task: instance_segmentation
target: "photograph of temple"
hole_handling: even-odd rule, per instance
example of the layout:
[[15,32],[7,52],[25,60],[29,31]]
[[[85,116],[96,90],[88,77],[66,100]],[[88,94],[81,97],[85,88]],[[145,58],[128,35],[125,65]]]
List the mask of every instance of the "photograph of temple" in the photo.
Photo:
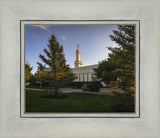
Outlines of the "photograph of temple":
[[111,25],[103,24],[82,24],[26,24],[24,33],[25,41],[25,94],[24,109],[26,113],[103,113],[119,113],[123,112],[128,113],[135,113],[135,36],[136,38],[135,31],[136,25],[132,24],[125,25],[121,24],[115,24]]

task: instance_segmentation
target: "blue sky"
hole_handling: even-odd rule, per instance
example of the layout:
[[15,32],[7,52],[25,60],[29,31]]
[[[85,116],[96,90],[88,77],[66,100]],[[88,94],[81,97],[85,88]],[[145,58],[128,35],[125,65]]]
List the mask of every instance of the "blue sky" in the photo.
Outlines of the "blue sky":
[[37,62],[41,62],[40,57],[39,59],[39,54],[44,54],[43,49],[47,48],[48,40],[53,32],[56,36],[59,43],[63,45],[65,57],[67,62],[67,64],[69,64],[71,68],[74,68],[74,62],[76,58],[76,54],[75,53],[77,48],[77,44],[80,44],[81,55],[81,59],[84,67],[85,66],[94,64],[98,64],[98,62],[102,60],[107,58],[110,51],[106,48],[112,46],[113,47],[117,46],[115,42],[111,41],[109,35],[114,33],[111,31],[117,29],[117,25],[25,25],[25,60],[29,62],[29,64],[33,67],[32,71],[33,75],[37,70]]

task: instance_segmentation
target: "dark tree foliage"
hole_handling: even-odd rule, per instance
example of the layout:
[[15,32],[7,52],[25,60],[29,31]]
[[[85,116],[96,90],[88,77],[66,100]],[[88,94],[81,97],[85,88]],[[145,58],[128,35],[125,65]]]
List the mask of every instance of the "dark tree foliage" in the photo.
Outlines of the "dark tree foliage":
[[58,88],[59,88],[65,83],[67,83],[73,80],[74,80],[74,76],[70,67],[66,63],[66,62],[63,50],[63,45],[60,45],[56,38],[57,37],[53,34],[52,34],[50,39],[49,40],[48,48],[44,48],[44,51],[45,55],[40,54],[39,56],[43,63],[44,64],[37,62],[38,66],[38,71],[37,75],[39,78],[43,78],[43,80],[47,81],[50,85],[51,87],[55,89],[55,96],[59,95],[58,94]]
[[116,81],[117,79],[117,74],[115,72],[117,66],[111,62],[106,61],[108,60],[104,60],[100,62],[99,63],[99,67],[97,69],[93,69],[95,70],[95,75],[96,73],[97,78],[101,78],[103,82],[104,81],[107,85],[108,84],[112,81]]
[[110,35],[111,40],[115,41],[118,45],[118,47],[113,47],[115,48],[109,47],[108,48],[111,52],[109,55],[108,59],[103,61],[99,63],[99,67],[95,70],[98,77],[99,78],[100,78],[107,83],[110,83],[110,81],[114,81],[117,79],[121,80],[120,81],[120,87],[125,90],[125,93],[120,97],[124,100],[122,100],[122,104],[118,105],[116,105],[113,107],[114,111],[122,111],[127,112],[125,111],[133,112],[135,108],[134,106],[135,104],[135,25],[118,25],[118,29],[113,31],[113,33],[114,34]]
[[109,47],[108,48],[111,52],[109,55],[108,59],[103,61],[99,62],[99,67],[96,69],[95,70],[97,77],[102,79],[104,82],[109,83],[111,82],[109,81],[115,81],[118,77],[121,81],[121,85],[126,91],[130,91],[133,90],[134,92],[135,82],[135,26],[133,25],[119,25],[117,30],[114,30],[112,35],[110,35],[111,40],[115,41],[118,45],[120,47],[113,47],[115,48]]
[[125,89],[126,88],[127,91],[134,91],[135,83],[135,25],[119,25],[118,28],[118,30],[114,30],[113,33],[113,35],[110,35],[111,40],[115,41],[120,47],[118,48],[113,48],[109,47],[108,49],[113,53],[109,54],[109,61],[111,61],[117,64],[117,69],[121,72],[118,77],[120,77],[122,80],[122,87],[123,85]]
[[122,96],[123,101],[122,104],[113,106],[115,107],[112,108],[116,110],[115,111],[134,112],[135,110],[135,25],[119,25],[118,28],[118,30],[114,30],[113,33],[113,35],[110,35],[111,40],[115,41],[119,46],[118,48],[113,48],[109,47],[108,49],[113,53],[109,54],[109,58],[108,61],[111,61],[117,64],[117,69],[120,71],[118,76],[117,77],[121,78],[121,82],[120,84],[121,88],[125,90],[125,92]]
[[25,63],[25,81],[28,82],[32,76],[31,70],[32,72],[32,67],[30,67],[30,65],[26,60]]

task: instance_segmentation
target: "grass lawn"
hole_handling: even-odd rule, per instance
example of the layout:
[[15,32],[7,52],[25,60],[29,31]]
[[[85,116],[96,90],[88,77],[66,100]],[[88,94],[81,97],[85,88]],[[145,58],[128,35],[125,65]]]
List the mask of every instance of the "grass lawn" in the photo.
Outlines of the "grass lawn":
[[105,95],[92,94],[78,93],[69,93],[63,94],[65,93],[59,93],[62,95],[68,95],[69,97],[62,99],[53,99],[43,98],[43,96],[48,95],[53,95],[53,93],[52,92],[36,91],[26,90],[26,112],[114,112],[114,109],[113,111],[112,106],[116,104],[120,104],[122,101],[120,97],[119,96]]

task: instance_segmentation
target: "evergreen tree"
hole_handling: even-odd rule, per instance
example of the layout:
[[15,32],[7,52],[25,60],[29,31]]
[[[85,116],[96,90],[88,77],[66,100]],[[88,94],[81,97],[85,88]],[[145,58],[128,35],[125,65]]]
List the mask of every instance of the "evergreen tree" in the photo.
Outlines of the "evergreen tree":
[[112,108],[114,111],[123,112],[133,112],[135,109],[135,26],[133,25],[118,25],[118,30],[114,30],[112,35],[110,35],[111,40],[115,41],[118,45],[118,47],[110,48],[112,47],[107,48],[112,51],[111,52],[109,55],[108,59],[99,63],[99,67],[95,70],[98,77],[100,78],[107,83],[107,82],[110,83],[110,81],[114,81],[118,78],[122,79],[120,84],[121,88],[125,90],[125,93],[121,96],[119,96],[123,99],[121,104],[114,105]]
[[127,90],[127,91],[131,91],[131,87],[133,92],[134,91],[135,83],[135,26],[133,25],[119,25],[118,28],[118,30],[113,30],[113,35],[110,35],[111,40],[115,41],[118,45],[119,47],[110,48],[112,47],[107,48],[112,52],[109,55],[108,59],[100,62],[99,65],[100,66],[96,69],[95,70],[97,77],[100,78],[107,83],[110,83],[110,81],[114,81],[117,79],[115,78],[120,78],[121,82],[121,86]]
[[49,40],[48,49],[44,48],[44,52],[46,56],[46,58],[44,55],[40,54],[39,56],[43,63],[44,64],[37,62],[38,66],[39,72],[42,72],[46,74],[44,75],[42,74],[46,80],[50,85],[51,87],[55,89],[55,96],[59,95],[58,94],[58,88],[59,88],[65,83],[72,81],[74,78],[74,74],[73,76],[72,71],[69,66],[69,65],[66,64],[66,62],[63,50],[63,45],[60,45],[56,38],[54,34],[52,34],[50,39]]
[[110,35],[111,40],[115,41],[119,46],[118,48],[113,48],[109,47],[108,49],[112,51],[111,55],[110,53],[109,56],[109,61],[111,61],[117,65],[117,69],[121,72],[119,76],[122,80],[124,88],[126,88],[127,91],[134,91],[135,83],[135,25],[119,25],[118,28],[118,30],[114,30],[113,33],[113,35]]
[[122,82],[121,83],[121,89],[122,87],[125,91],[125,92],[122,97],[123,101],[122,104],[118,105],[115,105],[113,108],[118,111],[124,111],[133,112],[135,109],[135,25],[119,25],[118,28],[118,30],[114,30],[113,33],[113,35],[110,35],[111,40],[115,41],[119,46],[118,48],[109,48],[112,52],[113,53],[109,54],[109,60],[116,63],[117,65],[117,69],[121,71],[121,72],[118,77],[121,78]]

